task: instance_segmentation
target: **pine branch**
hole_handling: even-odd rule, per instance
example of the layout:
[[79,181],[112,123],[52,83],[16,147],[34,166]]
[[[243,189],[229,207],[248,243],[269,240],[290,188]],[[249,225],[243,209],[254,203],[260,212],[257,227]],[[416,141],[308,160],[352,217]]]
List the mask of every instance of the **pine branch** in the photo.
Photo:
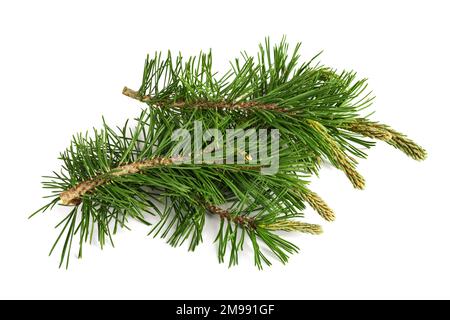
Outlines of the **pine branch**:
[[[260,212],[255,216],[241,215],[237,214],[213,205],[207,205],[208,210],[212,213],[219,216],[221,220],[220,228],[216,240],[218,243],[218,254],[219,262],[223,262],[228,246],[230,253],[229,266],[237,264],[239,252],[243,249],[244,234],[248,235],[252,242],[255,264],[259,269],[263,269],[263,264],[271,265],[270,261],[263,253],[261,249],[261,244],[265,245],[281,262],[285,263],[288,261],[289,255],[298,251],[297,247],[288,241],[284,240],[274,233],[274,231],[295,232],[300,232],[315,235],[322,233],[322,228],[318,225],[305,223],[291,220],[296,215],[290,215],[274,216],[268,213],[264,214],[264,210]],[[243,230],[239,238],[239,229]],[[235,227],[232,227],[233,223]]]
[[[357,80],[354,72],[343,71],[339,73],[315,62],[318,55],[300,65],[299,44],[297,44],[290,56],[287,43],[284,37],[280,43],[272,48],[268,39],[260,46],[258,55],[254,57],[244,52],[241,59],[237,59],[231,63],[231,68],[221,78],[212,68],[212,56],[211,52],[183,60],[181,54],[173,58],[169,51],[165,61],[158,52],[153,59],[147,57],[140,89],[136,92],[125,87],[124,94],[146,103],[151,107],[160,106],[170,109],[182,119],[191,119],[192,112],[199,113],[202,120],[219,115],[231,118],[230,124],[244,129],[249,127],[258,128],[274,127],[280,130],[283,142],[290,146],[303,145],[321,159],[316,161],[317,166],[321,161],[329,161],[336,167],[344,171],[354,186],[359,189],[364,188],[364,179],[355,169],[355,160],[347,153],[360,158],[366,157],[364,149],[373,146],[372,142],[364,140],[365,137],[387,140],[395,147],[403,151],[416,160],[424,159],[424,150],[403,135],[391,129],[370,127],[356,121],[361,117],[360,112],[370,106],[373,99],[370,92],[366,92],[366,79]],[[314,130],[310,130],[310,123],[315,123]],[[242,112],[251,109],[251,113]],[[187,106],[189,110],[183,111]],[[343,128],[350,131],[339,130]]]
[[[309,192],[303,177],[298,176],[298,172],[308,172],[313,164],[309,162],[310,155],[300,148],[280,150],[280,171],[272,176],[261,175],[259,171],[261,164],[179,164],[180,158],[170,156],[176,143],[169,138],[178,124],[178,115],[171,118],[161,110],[143,110],[136,120],[136,127],[131,127],[128,121],[119,130],[114,130],[104,122],[102,130],[95,130],[92,138],[87,135],[76,135],[68,149],[60,155],[64,165],[62,171],[49,178],[43,184],[53,192],[51,202],[36,212],[43,212],[52,208],[60,200],[61,204],[75,206],[59,225],[62,229],[51,251],[62,241],[61,264],[68,266],[70,252],[75,235],[79,235],[79,257],[82,256],[83,243],[91,242],[95,232],[102,248],[108,241],[113,244],[112,236],[120,228],[127,228],[128,220],[136,220],[146,224],[148,215],[155,215],[158,220],[152,229],[152,234],[168,238],[169,245],[178,246],[189,240],[189,249],[193,251],[202,240],[202,231],[207,210],[219,216],[221,221],[241,228],[249,235],[255,254],[255,262],[259,268],[271,262],[260,250],[260,245],[264,244],[283,262],[287,261],[288,255],[297,251],[296,247],[273,233],[275,231],[302,231],[308,233],[319,233],[319,227],[289,220],[299,216],[298,212],[304,208],[303,194]],[[231,226],[221,231],[225,237],[219,246],[220,261],[224,261],[225,247],[230,247],[230,264],[237,264],[238,248],[232,240]],[[236,207],[231,211],[223,210],[211,203],[220,204],[232,203]],[[223,128],[228,127],[226,121]]]
[[[298,247],[282,238],[275,232],[290,231],[318,234],[322,231],[320,226],[296,220],[308,203],[327,222],[335,219],[334,213],[319,196],[307,188],[307,181],[312,174],[317,174],[322,162],[327,161],[344,172],[355,187],[362,190],[365,180],[356,170],[357,158],[366,158],[365,150],[375,144],[367,138],[385,141],[417,161],[425,159],[426,151],[404,135],[385,125],[368,120],[360,113],[371,105],[373,99],[364,79],[358,80],[354,72],[338,71],[318,64],[315,58],[300,64],[299,43],[289,56],[288,44],[284,39],[272,48],[268,39],[261,45],[256,57],[243,53],[222,76],[212,70],[212,52],[183,60],[182,55],[174,56],[169,52],[164,60],[159,52],[151,60],[147,55],[141,84],[138,92],[124,87],[123,94],[148,105],[131,127],[128,120],[123,127],[113,129],[105,122],[100,130],[94,129],[93,136],[77,134],[67,149],[61,154],[62,168],[43,182],[44,188],[51,190],[50,201],[31,215],[50,210],[59,202],[73,207],[57,226],[61,231],[51,251],[62,241],[60,265],[68,265],[74,237],[78,236],[79,258],[82,254],[83,243],[91,242],[95,233],[102,248],[120,228],[127,228],[128,221],[135,220],[149,225],[149,216],[156,220],[149,233],[164,238],[174,247],[189,241],[189,250],[194,250],[201,242],[207,211],[220,219],[217,237],[219,262],[223,262],[228,252],[230,266],[238,263],[239,252],[243,250],[245,239],[249,239],[254,252],[254,261],[258,268],[271,264],[263,247],[285,264],[290,255],[298,251]],[[253,161],[248,145],[244,149],[232,148],[237,158],[243,158],[245,163],[232,165],[223,161],[179,164],[174,157],[176,146],[171,133],[180,128],[194,134],[197,120],[223,134],[229,129],[246,130],[279,130],[279,170],[273,175],[260,174],[265,163]],[[213,146],[203,141],[201,147],[207,150]],[[189,158],[196,158],[196,153],[189,153]],[[267,141],[269,147],[276,143]],[[226,151],[219,148],[215,152]]]

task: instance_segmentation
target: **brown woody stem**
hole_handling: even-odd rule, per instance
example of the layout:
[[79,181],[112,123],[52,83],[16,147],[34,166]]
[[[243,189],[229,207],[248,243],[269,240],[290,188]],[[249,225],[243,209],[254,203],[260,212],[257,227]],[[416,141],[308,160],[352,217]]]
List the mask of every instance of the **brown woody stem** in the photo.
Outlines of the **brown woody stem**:
[[135,162],[120,166],[114,169],[107,174],[95,177],[89,180],[84,181],[65,191],[60,194],[60,200],[63,205],[77,205],[81,203],[83,195],[93,190],[99,186],[103,185],[110,181],[112,177],[117,177],[137,173],[150,168],[169,165],[174,163],[175,159],[158,157],[158,158]]
[[231,221],[237,224],[254,230],[257,226],[256,227],[255,219],[252,217],[235,215],[231,214],[228,210],[223,209],[217,206],[209,204],[208,205],[207,203],[206,208],[210,213],[218,215],[220,218],[226,220]]
[[207,109],[208,108],[215,109],[213,108],[222,109],[249,109],[272,110],[282,112],[287,112],[288,110],[279,106],[279,105],[273,103],[267,104],[261,104],[257,102],[253,101],[239,102],[236,103],[220,101],[216,102],[207,101],[201,102],[203,101],[189,103],[184,101],[168,101],[164,102],[156,101],[152,102],[152,97],[148,95],[142,95],[138,92],[131,89],[125,86],[122,93],[126,96],[139,101],[146,103],[151,103],[156,106],[163,107],[168,106],[178,108],[186,108],[186,107]]
[[280,231],[293,232],[293,231],[306,233],[313,234],[322,234],[322,229],[320,225],[306,223],[298,221],[283,220],[276,222],[268,224],[263,224],[257,225],[254,217],[234,215],[229,212],[229,211],[213,205],[207,203],[206,207],[209,212],[217,215],[222,219],[234,222],[242,227],[254,230],[259,226],[268,230],[276,231]]

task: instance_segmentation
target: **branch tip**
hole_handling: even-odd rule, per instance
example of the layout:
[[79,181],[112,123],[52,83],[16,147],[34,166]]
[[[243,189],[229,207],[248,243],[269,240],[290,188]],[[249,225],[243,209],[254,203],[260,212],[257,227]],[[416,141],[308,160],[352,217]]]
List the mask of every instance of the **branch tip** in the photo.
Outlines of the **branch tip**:
[[314,192],[310,191],[302,195],[304,199],[304,200],[325,220],[330,222],[335,220],[335,215],[333,211],[321,197],[317,194]]

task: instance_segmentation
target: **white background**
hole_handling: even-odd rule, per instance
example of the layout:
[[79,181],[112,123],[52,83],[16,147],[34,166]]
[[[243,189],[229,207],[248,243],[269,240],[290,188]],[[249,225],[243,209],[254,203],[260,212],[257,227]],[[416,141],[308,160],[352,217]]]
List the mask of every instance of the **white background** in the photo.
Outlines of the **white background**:
[[[231,298],[235,299],[366,298],[450,298],[450,213],[448,200],[449,74],[449,1],[222,1],[52,1],[16,1],[0,2],[0,91],[1,129],[0,298],[137,298],[160,299]],[[146,237],[147,228],[133,223],[133,230],[120,232],[115,238],[116,248],[87,247],[82,261],[74,258],[68,271],[57,268],[58,255],[48,258],[47,253],[57,234],[53,227],[66,210],[61,208],[27,221],[28,214],[43,204],[40,177],[58,168],[57,155],[67,146],[72,134],[98,125],[103,114],[110,122],[118,124],[137,114],[141,105],[120,95],[123,86],[138,87],[145,54],[157,50],[182,50],[185,55],[197,53],[201,49],[213,49],[217,69],[224,69],[227,60],[236,56],[244,49],[253,53],[267,34],[278,41],[284,33],[290,42],[302,41],[305,59],[325,48],[321,61],[331,66],[357,70],[360,77],[367,77],[376,97],[374,118],[405,132],[428,150],[430,158],[421,163],[413,161],[394,149],[380,143],[358,167],[367,180],[367,190],[355,191],[341,172],[325,168],[311,186],[337,211],[337,222],[324,225],[325,234],[315,237],[300,235],[290,238],[303,249],[285,266],[277,263],[261,272],[254,267],[250,251],[242,256],[240,265],[231,269],[217,263],[213,240],[215,228],[212,223],[205,231],[205,243],[193,254],[185,248],[171,248],[163,240]],[[306,216],[309,222],[321,222],[314,212],[307,210]]]

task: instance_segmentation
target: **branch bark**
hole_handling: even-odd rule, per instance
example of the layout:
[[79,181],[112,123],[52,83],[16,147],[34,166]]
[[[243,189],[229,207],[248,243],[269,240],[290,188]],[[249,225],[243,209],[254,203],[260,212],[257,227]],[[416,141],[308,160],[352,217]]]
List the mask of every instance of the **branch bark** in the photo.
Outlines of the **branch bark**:
[[244,227],[249,228],[254,230],[257,226],[256,225],[255,220],[253,217],[245,216],[234,215],[232,214],[227,210],[221,208],[217,206],[209,204],[207,204],[206,207],[209,212],[213,214],[217,215],[222,219],[228,220],[233,222]]
[[159,157],[157,158],[131,163],[117,167],[106,174],[81,182],[72,188],[65,191],[60,194],[60,200],[63,205],[77,205],[81,203],[83,195],[93,190],[99,186],[103,185],[110,181],[112,177],[124,176],[125,175],[134,174],[150,168],[170,165],[174,163],[175,159]]
[[202,101],[194,102],[190,103],[183,101],[168,101],[164,102],[156,101],[152,102],[152,97],[148,95],[143,96],[138,92],[131,89],[125,86],[122,93],[126,96],[144,103],[151,103],[156,106],[161,107],[189,108],[214,109],[226,109],[230,110],[245,109],[245,110],[249,109],[270,110],[282,112],[288,112],[289,110],[278,105],[273,103],[267,104],[261,104],[255,101],[251,101],[239,102],[235,103],[219,101],[220,102]]

